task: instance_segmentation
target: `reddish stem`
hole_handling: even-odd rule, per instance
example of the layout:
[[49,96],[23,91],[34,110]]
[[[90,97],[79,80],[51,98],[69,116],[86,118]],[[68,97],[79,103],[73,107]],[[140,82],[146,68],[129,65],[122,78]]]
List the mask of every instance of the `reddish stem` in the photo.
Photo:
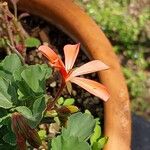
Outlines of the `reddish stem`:
[[56,94],[55,98],[52,100],[54,101],[50,101],[47,105],[47,107],[46,111],[51,110],[52,107],[53,109],[53,107],[57,101],[61,94],[63,90],[66,85],[65,81],[64,80],[62,76],[62,82],[60,87],[57,93]]

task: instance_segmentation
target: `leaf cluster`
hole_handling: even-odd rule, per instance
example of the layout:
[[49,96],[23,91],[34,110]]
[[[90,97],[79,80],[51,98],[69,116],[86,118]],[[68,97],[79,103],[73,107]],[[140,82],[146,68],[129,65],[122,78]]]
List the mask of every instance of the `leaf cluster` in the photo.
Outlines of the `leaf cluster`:
[[[46,65],[22,65],[22,64],[19,58],[16,54],[12,54],[8,56],[0,63],[0,131],[5,129],[6,133],[2,131],[2,139],[4,140],[0,140],[0,141],[3,146],[5,142],[12,144],[11,141],[15,141],[15,136],[12,132],[11,127],[11,123],[10,119],[12,113],[17,111],[18,112],[24,116],[28,121],[31,127],[34,128],[38,125],[41,120],[43,116],[44,111],[46,107],[46,80],[51,74],[51,69]],[[15,145],[15,142],[13,142],[13,145]],[[8,137],[10,138],[5,138]]]

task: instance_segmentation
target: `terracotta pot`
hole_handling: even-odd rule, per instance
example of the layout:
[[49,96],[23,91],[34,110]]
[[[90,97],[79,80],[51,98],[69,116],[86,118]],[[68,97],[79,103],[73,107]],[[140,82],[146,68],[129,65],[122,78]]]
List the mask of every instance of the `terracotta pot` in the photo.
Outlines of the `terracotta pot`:
[[25,0],[19,0],[18,5],[19,9],[27,11],[32,14],[39,16],[48,21],[52,23],[61,29],[77,42],[80,42],[86,52],[90,54],[94,59],[100,59],[106,64],[110,66],[110,70],[100,72],[98,73],[99,77],[103,83],[109,90],[111,96],[108,102],[104,103],[104,127],[105,135],[109,137],[109,141],[105,147],[105,150],[130,150],[131,130],[130,105],[128,93],[126,85],[120,66],[118,59],[113,50],[111,45],[106,37],[103,32],[88,15],[84,12],[70,0],[29,0],[31,1]]

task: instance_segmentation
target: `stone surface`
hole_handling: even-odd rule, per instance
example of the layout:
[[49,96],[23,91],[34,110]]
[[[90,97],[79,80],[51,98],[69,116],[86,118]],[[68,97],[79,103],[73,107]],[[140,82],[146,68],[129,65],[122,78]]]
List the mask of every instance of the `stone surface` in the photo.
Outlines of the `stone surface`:
[[141,117],[134,114],[132,116],[132,150],[150,150],[150,122],[148,121],[147,121]]

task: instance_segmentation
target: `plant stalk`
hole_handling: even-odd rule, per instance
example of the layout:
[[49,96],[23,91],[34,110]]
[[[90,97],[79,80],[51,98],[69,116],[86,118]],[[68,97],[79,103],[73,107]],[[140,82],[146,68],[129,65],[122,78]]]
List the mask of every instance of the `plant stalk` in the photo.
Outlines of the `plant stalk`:
[[63,90],[66,85],[65,81],[64,80],[62,76],[62,82],[60,87],[57,93],[56,94],[55,99],[54,97],[53,101],[51,101],[47,104],[47,108],[46,111],[51,110],[53,108],[61,94]]
[[16,50],[14,42],[12,30],[10,24],[10,22],[8,20],[8,12],[9,14],[7,3],[3,3],[3,5],[1,7],[4,17],[4,19],[6,26],[6,30],[8,37],[8,38],[10,42],[10,44],[6,39],[6,43],[10,48],[10,50],[14,53],[16,53],[21,60],[24,65],[25,63],[23,56]]

